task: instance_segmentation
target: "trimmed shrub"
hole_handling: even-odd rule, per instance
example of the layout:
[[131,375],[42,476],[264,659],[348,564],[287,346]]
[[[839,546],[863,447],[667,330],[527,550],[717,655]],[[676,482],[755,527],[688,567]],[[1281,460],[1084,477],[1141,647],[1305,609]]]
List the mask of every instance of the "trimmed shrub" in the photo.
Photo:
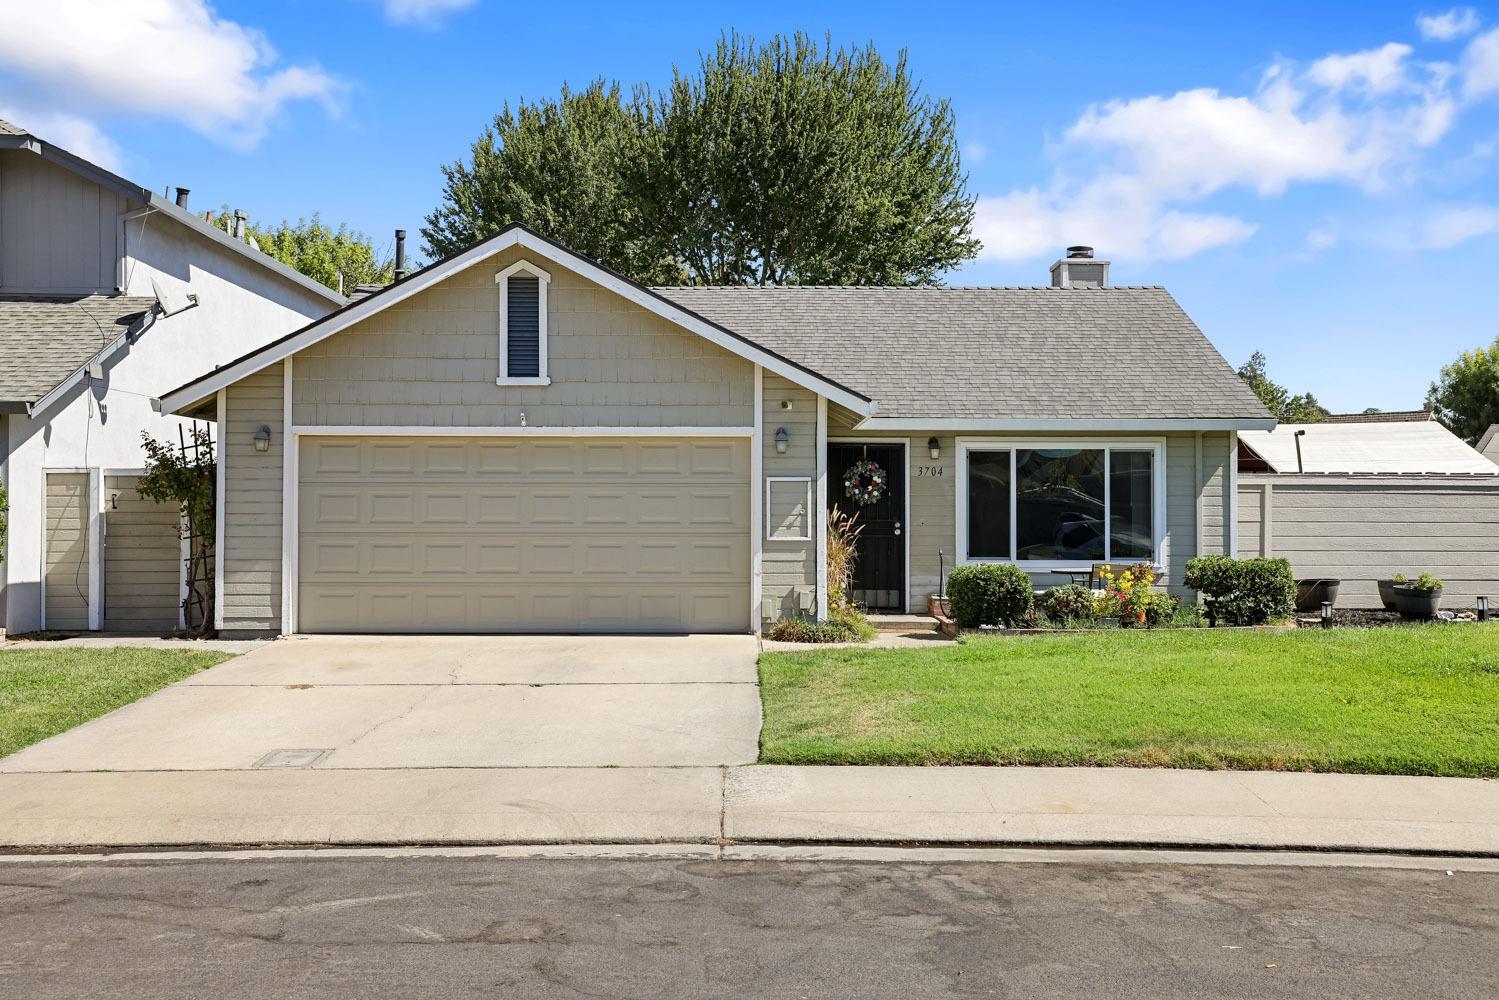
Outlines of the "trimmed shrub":
[[1287,560],[1268,558],[1237,559],[1229,556],[1204,556],[1188,560],[1185,584],[1203,594],[1204,613],[1211,625],[1244,626],[1263,625],[1289,618],[1294,609],[1295,585],[1291,567]]
[[1156,628],[1173,624],[1180,608],[1180,600],[1176,596],[1161,592],[1153,592],[1144,607],[1145,620],[1142,625],[1146,628]]
[[1022,625],[1034,612],[1034,598],[1031,578],[1014,564],[972,563],[956,567],[949,574],[947,584],[948,597],[954,620],[960,627],[972,628],[984,625],[1015,627]]
[[1058,623],[1087,620],[1094,617],[1094,595],[1088,588],[1075,584],[1069,584],[1048,589],[1036,601],[1039,610],[1052,622]]

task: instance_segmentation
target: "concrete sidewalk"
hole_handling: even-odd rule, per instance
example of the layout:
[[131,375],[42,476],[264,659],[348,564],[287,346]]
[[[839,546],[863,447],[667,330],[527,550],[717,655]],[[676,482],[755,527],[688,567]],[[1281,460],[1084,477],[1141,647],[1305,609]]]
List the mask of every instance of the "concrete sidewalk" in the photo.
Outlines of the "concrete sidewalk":
[[163,771],[0,774],[0,846],[25,849],[182,845],[613,843],[685,842],[1159,846],[1260,848],[1499,855],[1499,783],[1469,779],[1134,769],[954,768],[841,768],[748,766],[721,768],[440,768],[273,771]]

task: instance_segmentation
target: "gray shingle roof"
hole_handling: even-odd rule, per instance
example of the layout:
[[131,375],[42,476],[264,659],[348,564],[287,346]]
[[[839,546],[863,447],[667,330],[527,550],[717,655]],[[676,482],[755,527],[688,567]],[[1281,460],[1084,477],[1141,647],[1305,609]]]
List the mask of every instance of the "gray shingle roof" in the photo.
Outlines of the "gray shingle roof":
[[29,134],[23,129],[7,121],[0,119],[0,135],[24,136]]
[[123,333],[157,301],[152,297],[88,295],[84,296],[0,296],[0,403],[35,403]]
[[1158,287],[1075,288],[853,287],[673,287],[654,290],[690,310],[878,401],[880,418],[1064,419],[1073,418],[1269,418],[1268,412],[1166,290]]

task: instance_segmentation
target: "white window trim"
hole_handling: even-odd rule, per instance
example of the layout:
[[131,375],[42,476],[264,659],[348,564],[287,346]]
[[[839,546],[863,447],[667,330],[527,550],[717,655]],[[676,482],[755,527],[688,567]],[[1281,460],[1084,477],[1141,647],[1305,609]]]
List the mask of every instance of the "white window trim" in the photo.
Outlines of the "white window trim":
[[[522,259],[498,272],[494,277],[499,290],[499,354],[500,372],[496,380],[496,385],[550,386],[548,361],[548,306],[550,273],[527,260]],[[508,368],[508,279],[517,274],[539,278],[538,328],[539,332],[538,341],[539,359],[537,376],[509,376]]]
[[[956,444],[958,455],[955,489],[956,503],[957,564],[978,563],[1012,563],[1029,571],[1088,569],[1096,562],[1107,562],[1111,554],[1107,550],[1103,560],[1019,560],[1011,558],[971,557],[968,551],[968,514],[969,454],[973,451],[1009,451],[1011,455],[1010,543],[1012,554],[1016,548],[1017,505],[1014,501],[1015,451],[1030,449],[1101,449],[1105,451],[1105,526],[1109,523],[1111,499],[1108,483],[1110,450],[1153,451],[1152,502],[1152,552],[1149,562],[1162,565],[1167,510],[1166,443],[1165,438],[1085,439],[958,438]],[[1132,562],[1139,557],[1125,557]]]
[[[763,505],[765,513],[765,540],[770,541],[812,541],[813,496],[812,477],[782,476],[765,478],[765,500]],[[785,534],[776,534],[772,520],[772,486],[777,483],[798,483],[803,486],[805,498],[804,515],[804,533],[795,535]]]

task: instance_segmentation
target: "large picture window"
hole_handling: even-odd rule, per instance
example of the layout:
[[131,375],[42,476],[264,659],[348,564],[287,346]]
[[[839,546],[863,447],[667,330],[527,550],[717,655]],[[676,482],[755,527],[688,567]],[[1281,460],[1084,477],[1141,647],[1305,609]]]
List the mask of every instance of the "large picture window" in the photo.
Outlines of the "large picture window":
[[1155,559],[1158,546],[1156,510],[1161,449],[1154,445],[1050,444],[1003,447],[975,443],[963,446],[966,481],[960,486],[960,526],[964,532],[962,558],[1056,564]]

